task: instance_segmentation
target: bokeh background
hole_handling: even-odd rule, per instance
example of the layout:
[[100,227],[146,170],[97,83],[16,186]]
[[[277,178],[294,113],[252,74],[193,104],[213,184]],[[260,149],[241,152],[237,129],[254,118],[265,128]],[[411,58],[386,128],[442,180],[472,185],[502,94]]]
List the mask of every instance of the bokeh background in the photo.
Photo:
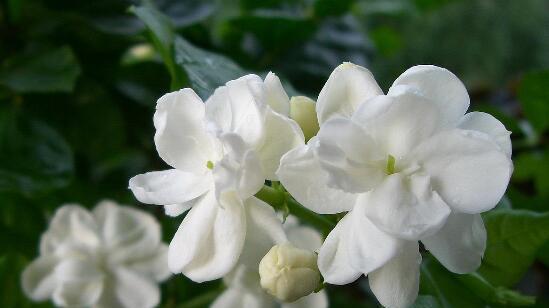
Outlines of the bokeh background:
[[[27,300],[21,292],[19,276],[23,267],[36,256],[39,238],[56,208],[65,203],[76,202],[91,208],[99,200],[108,198],[155,213],[162,224],[166,242],[170,240],[182,218],[165,217],[159,208],[138,204],[127,188],[128,178],[139,173],[167,168],[154,151],[152,120],[156,99],[173,88],[193,87],[204,100],[218,86],[250,71],[264,76],[270,69],[281,77],[291,95],[302,94],[315,98],[331,71],[344,60],[370,68],[385,91],[403,70],[417,64],[433,64],[450,69],[464,81],[471,96],[471,110],[487,111],[501,120],[512,133],[515,170],[508,192],[497,208],[484,216],[489,235],[486,257],[478,273],[462,276],[449,273],[425,252],[420,293],[416,307],[492,307],[522,304],[540,307],[549,306],[549,145],[547,139],[549,124],[549,0],[307,0],[239,0],[217,1],[180,0],[150,1],[108,0],[81,1],[67,0],[3,0],[0,4],[0,307],[39,307]],[[223,287],[221,280],[197,285],[180,274],[162,285],[162,307],[206,307]],[[362,278],[351,285],[327,287],[332,307],[374,307],[378,305],[368,288],[366,279]]]

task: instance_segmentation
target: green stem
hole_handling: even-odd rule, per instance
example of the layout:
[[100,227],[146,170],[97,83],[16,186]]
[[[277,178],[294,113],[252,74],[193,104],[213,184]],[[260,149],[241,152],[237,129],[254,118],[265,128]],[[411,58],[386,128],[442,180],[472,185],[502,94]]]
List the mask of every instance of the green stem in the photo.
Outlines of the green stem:
[[531,296],[523,295],[515,291],[507,289],[503,287],[495,287],[482,276],[475,272],[470,274],[462,275],[457,276],[458,280],[465,285],[478,296],[487,302],[501,305],[518,306],[524,306],[533,305],[535,302],[535,297]]
[[271,206],[277,210],[283,210],[286,206],[291,214],[321,231],[326,236],[334,228],[336,223],[329,219],[313,212],[304,207],[291,197],[291,195],[281,189],[276,189],[269,186],[264,186],[256,195],[256,197],[271,205]]

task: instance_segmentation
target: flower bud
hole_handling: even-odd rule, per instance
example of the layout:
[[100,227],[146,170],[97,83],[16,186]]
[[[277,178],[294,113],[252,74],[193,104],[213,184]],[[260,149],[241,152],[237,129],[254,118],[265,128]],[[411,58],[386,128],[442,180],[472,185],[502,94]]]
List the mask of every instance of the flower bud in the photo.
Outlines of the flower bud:
[[293,96],[290,101],[290,117],[298,123],[302,130],[306,141],[316,135],[319,130],[319,125],[315,108],[315,102],[311,99],[307,97],[303,96]]
[[288,243],[273,246],[268,253],[264,256],[259,265],[260,282],[263,289],[278,299],[285,302],[292,302],[315,291],[319,286],[321,277],[317,265],[317,256],[314,252],[298,248]]

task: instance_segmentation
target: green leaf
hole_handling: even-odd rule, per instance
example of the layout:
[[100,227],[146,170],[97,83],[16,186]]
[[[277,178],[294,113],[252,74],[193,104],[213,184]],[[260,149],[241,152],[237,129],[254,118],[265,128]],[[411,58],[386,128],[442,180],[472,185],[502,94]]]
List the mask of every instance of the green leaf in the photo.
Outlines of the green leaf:
[[178,36],[175,40],[175,60],[178,65],[185,70],[192,88],[204,99],[208,98],[216,88],[223,85],[228,81],[242,76],[247,73],[233,61],[226,57],[196,47],[183,38]]
[[543,71],[539,71],[526,74],[521,83],[518,92],[518,98],[522,106],[524,114],[536,130],[540,133],[549,127],[549,117],[546,116],[549,114],[549,70],[545,70]]
[[62,47],[60,48],[43,52],[28,54],[10,59],[5,65],[6,66],[0,73],[0,83],[13,90],[20,93],[35,92],[72,92],[77,78],[80,73],[80,68],[72,51],[69,47]]
[[173,47],[174,49],[174,42],[175,34],[172,22],[168,17],[149,4],[150,5],[140,6],[139,7],[133,6],[129,10],[145,23],[151,35],[150,36],[152,42],[162,58],[164,63],[170,74],[171,78],[171,89],[173,90],[181,88],[186,84],[185,75],[181,69],[175,65]]
[[24,119],[14,112],[0,109],[0,191],[8,191],[18,192],[28,195],[63,187],[69,183],[73,173],[73,158],[71,149],[60,135],[46,124],[35,120]]
[[549,196],[549,153],[525,152],[527,153],[520,153],[514,161],[515,168],[513,176],[513,179],[522,182],[533,180],[537,195],[545,196]]
[[490,212],[483,216],[488,235],[488,241],[486,250],[482,264],[478,272],[492,284],[500,286],[511,286],[519,281],[525,272],[534,260],[538,249],[544,245],[549,239],[549,213],[539,213],[523,210],[500,210]]
[[426,295],[419,295],[416,300],[415,303],[410,307],[413,308],[437,308],[441,306],[438,303],[438,302],[434,296]]
[[317,0],[314,4],[315,15],[321,17],[341,15],[348,11],[355,0]]

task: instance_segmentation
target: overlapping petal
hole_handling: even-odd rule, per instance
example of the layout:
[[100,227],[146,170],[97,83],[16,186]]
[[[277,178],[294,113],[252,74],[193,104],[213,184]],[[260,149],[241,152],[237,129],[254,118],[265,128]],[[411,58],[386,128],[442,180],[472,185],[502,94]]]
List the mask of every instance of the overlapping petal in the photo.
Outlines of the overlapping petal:
[[433,236],[423,239],[422,242],[429,251],[448,269],[453,272],[461,274],[471,272],[475,270],[480,266],[486,246],[487,233],[480,214],[466,214],[453,212],[449,217],[444,227]]
[[396,173],[386,177],[383,182],[370,192],[361,195],[356,202],[362,206],[366,216],[381,230],[399,238],[411,240],[416,240],[433,234],[442,227],[451,211],[450,209],[437,193],[432,189],[429,176],[418,174],[407,176],[400,173]]
[[214,141],[211,136],[207,133],[204,120],[205,108],[201,100],[192,89],[185,88],[179,91],[169,93],[163,96],[158,100],[155,113],[153,119],[156,130],[154,138],[157,150],[161,158],[172,167],[183,171],[195,173],[201,175],[208,171],[206,164],[207,160],[215,161],[218,154],[216,150]]
[[150,172],[138,175],[130,179],[129,186],[136,199],[143,203],[161,205],[178,204],[186,202],[195,198],[203,194],[211,188],[213,184],[213,180],[210,173],[207,173],[198,175],[193,173],[181,171],[176,169],[170,169],[170,170]]
[[382,305],[386,307],[408,307],[414,302],[418,295],[421,257],[418,247],[418,242],[408,242],[402,250],[400,254],[392,259],[383,266],[368,275],[369,283],[371,290]]
[[183,272],[188,277],[197,282],[201,282],[220,278],[226,274],[234,267],[241,253],[246,233],[246,219],[243,205],[237,196],[227,199],[223,206],[219,205],[214,194],[210,193],[204,196],[188,213],[171,241],[168,254],[168,264],[171,271],[175,273]]
[[468,109],[470,103],[469,96],[465,87],[458,77],[446,69],[431,65],[418,65],[407,70],[396,79],[390,89],[387,95],[392,95],[401,91],[401,86],[412,87],[417,89],[419,93],[428,99],[437,106],[440,111],[441,120],[444,126],[449,127],[455,126]]
[[122,267],[118,267],[114,271],[115,286],[114,291],[116,298],[123,308],[149,308],[157,306],[160,301],[160,292],[159,288],[153,279],[139,274],[134,271]]
[[434,189],[450,207],[459,212],[470,213],[480,213],[491,209],[499,202],[507,187],[513,168],[511,160],[486,134],[468,130],[456,129],[442,132],[422,143],[412,152],[411,157],[419,163],[425,172],[431,176],[431,184]]
[[459,128],[478,131],[489,135],[500,148],[510,159],[512,152],[512,147],[510,137],[511,132],[507,130],[502,123],[491,115],[483,112],[471,112],[466,114],[461,120],[458,126]]
[[54,291],[56,286],[55,267],[59,262],[57,258],[53,256],[40,256],[29,264],[24,270],[22,274],[22,287],[25,294],[30,298],[36,301],[44,300],[51,297]]
[[289,116],[290,110],[289,98],[280,81],[277,75],[269,71],[264,81],[265,88],[267,104],[276,112],[287,117]]
[[97,302],[102,293],[104,280],[104,274],[88,260],[76,259],[68,259],[62,261],[55,269],[55,274],[57,282],[57,286],[53,294],[54,303],[59,306],[90,306]]
[[350,210],[353,206],[355,201],[355,196],[338,189],[331,188],[327,185],[328,181],[328,173],[322,169],[314,153],[313,149],[317,144],[317,138],[312,138],[307,145],[301,146],[290,151],[282,157],[280,165],[277,174],[281,182],[296,200],[308,208],[320,214],[332,214]]
[[343,63],[333,71],[319,94],[316,105],[316,110],[320,126],[332,117],[350,117],[361,103],[377,95],[382,95],[383,93],[369,70],[360,66],[350,63]]

